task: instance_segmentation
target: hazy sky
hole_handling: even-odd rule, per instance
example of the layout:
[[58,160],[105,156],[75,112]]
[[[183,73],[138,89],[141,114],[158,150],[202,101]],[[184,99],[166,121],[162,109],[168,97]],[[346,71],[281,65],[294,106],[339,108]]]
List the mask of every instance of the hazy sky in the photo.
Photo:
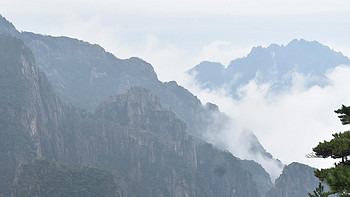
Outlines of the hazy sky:
[[99,44],[120,58],[127,58],[131,56],[141,57],[153,65],[160,79],[164,81],[178,79],[182,72],[204,60],[218,61],[226,65],[234,58],[245,56],[250,50],[252,46],[261,45],[266,46],[271,43],[286,44],[294,38],[303,38],[309,40],[317,40],[337,50],[350,55],[350,0],[247,0],[243,1],[231,0],[178,0],[174,1],[164,0],[150,0],[146,1],[136,0],[121,1],[109,0],[34,0],[30,1],[14,0],[0,0],[0,13],[12,22],[20,30],[52,35],[64,35]]
[[[34,0],[30,1],[14,0],[0,0],[0,13],[14,24],[18,30],[51,35],[63,35],[80,39],[93,43],[97,43],[120,58],[127,58],[133,56],[140,57],[153,65],[161,81],[177,80],[185,86],[186,82],[182,76],[183,72],[205,60],[221,62],[226,65],[233,59],[247,55],[252,47],[259,45],[266,46],[272,43],[285,44],[295,38],[303,38],[307,40],[316,40],[350,57],[350,0],[344,0],[225,0],[178,0],[174,1],[164,0],[152,0],[148,1],[134,0],[123,1],[107,0]],[[281,157],[283,162],[304,161],[302,153],[309,150],[313,145],[307,145],[308,139],[315,141],[322,139],[338,130],[326,132],[338,124],[337,119],[332,110],[350,98],[346,95],[336,99],[331,96],[337,97],[348,86],[333,86],[339,82],[323,89],[300,90],[292,92],[288,95],[279,95],[271,100],[265,98],[260,86],[252,89],[246,98],[240,102],[232,100],[219,93],[198,92],[194,87],[189,87],[204,100],[216,101],[224,111],[245,124],[250,125],[255,131],[265,147],[276,156]],[[337,70],[329,74],[331,80],[337,81],[337,76],[346,81],[348,77],[342,72]],[[255,117],[243,116],[239,112],[248,108],[252,111],[261,110]],[[289,110],[295,110],[284,119],[279,119],[281,124],[275,124],[276,114],[280,117]],[[309,134],[300,128],[312,130],[315,126],[315,130]],[[299,143],[297,151],[292,150],[295,143]],[[323,131],[317,138],[313,137],[317,134],[317,130]],[[279,143],[273,143],[277,138],[283,138]],[[302,136],[307,140],[298,141]],[[301,108],[311,104],[311,108]],[[313,113],[303,113],[309,109]],[[323,121],[323,125],[318,125],[318,121]],[[280,148],[281,144],[286,148]],[[316,105],[312,104],[316,100]]]

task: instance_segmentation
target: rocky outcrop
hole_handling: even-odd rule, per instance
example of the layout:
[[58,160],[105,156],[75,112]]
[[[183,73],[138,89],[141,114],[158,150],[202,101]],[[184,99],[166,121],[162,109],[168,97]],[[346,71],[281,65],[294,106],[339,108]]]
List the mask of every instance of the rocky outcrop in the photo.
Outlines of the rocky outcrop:
[[312,193],[318,185],[319,181],[314,175],[314,171],[315,169],[309,166],[303,164],[297,163],[292,163],[285,167],[282,174],[276,179],[274,188],[270,190],[266,196],[275,197],[294,197],[298,196],[299,197],[308,196],[308,193]]
[[[149,91],[142,88],[132,88],[124,94],[110,97],[110,99],[99,106],[92,117],[99,123],[94,126],[90,124],[86,129],[88,135],[98,137],[104,137],[108,146],[99,153],[98,157],[104,155],[105,159],[97,161],[98,165],[106,166],[120,172],[124,176],[131,181],[129,185],[135,186],[127,190],[134,193],[137,196],[154,196],[156,191],[157,196],[165,195],[166,196],[195,196],[195,183],[193,178],[193,174],[197,166],[196,153],[194,143],[189,139],[185,123],[177,118],[174,113],[163,109],[160,105],[159,99],[151,95]],[[100,125],[109,125],[104,131],[99,129]],[[100,145],[96,145],[92,150],[98,149]]]
[[29,49],[25,46],[21,40],[14,39],[8,36],[0,36],[0,64],[1,68],[0,77],[0,103],[1,101],[0,109],[1,113],[0,120],[0,167],[0,175],[1,179],[0,184],[0,195],[9,196],[11,191],[11,187],[16,169],[21,162],[26,161],[41,154],[40,150],[37,145],[39,142],[37,137],[39,128],[44,120],[43,118],[42,107],[40,110],[40,99],[39,82],[42,75],[34,66],[34,58]]
[[264,197],[264,196],[268,197],[270,196],[266,195],[268,191],[270,191],[274,186],[274,185],[271,181],[270,175],[266,172],[262,166],[254,161],[250,160],[241,160],[241,162],[242,168],[243,168],[249,172],[250,172],[254,181],[260,194]]
[[5,34],[9,35],[18,36],[20,34],[16,29],[14,25],[11,22],[7,21],[0,13],[0,34]]
[[209,186],[212,190],[214,195],[211,196],[224,196],[228,197],[241,196],[249,196],[256,197],[261,196],[257,188],[252,175],[247,171],[242,168],[240,160],[235,157],[230,153],[226,151],[221,151],[215,148],[209,144],[205,144],[197,147],[198,169],[207,179]]

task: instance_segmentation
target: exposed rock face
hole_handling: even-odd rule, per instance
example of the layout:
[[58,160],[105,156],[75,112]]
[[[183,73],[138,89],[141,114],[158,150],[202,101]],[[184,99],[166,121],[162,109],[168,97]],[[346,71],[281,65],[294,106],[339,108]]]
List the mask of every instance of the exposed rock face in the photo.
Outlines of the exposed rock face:
[[318,185],[319,181],[314,175],[314,171],[315,169],[306,165],[298,163],[292,163],[284,168],[283,172],[279,178],[275,182],[275,188],[271,189],[266,196],[275,197],[297,197],[295,196],[301,197],[308,196],[308,192],[312,193]]
[[[261,196],[253,180],[253,176],[248,171],[242,170],[241,164],[240,160],[236,158],[230,153],[221,151],[208,144],[197,146],[198,170],[204,174],[208,181],[209,185],[213,192],[214,196],[225,196],[229,197],[240,196]],[[238,178],[236,177],[241,177],[242,179]]]
[[[189,139],[185,123],[177,118],[174,113],[164,110],[160,105],[159,99],[152,96],[150,92],[141,88],[132,88],[122,95],[113,96],[107,101],[100,105],[93,116],[98,122],[97,126],[90,125],[86,128],[88,133],[106,138],[106,144],[110,144],[107,149],[101,150],[101,156],[104,155],[105,159],[98,161],[99,165],[107,166],[118,171],[128,179],[133,182],[129,184],[135,188],[128,188],[128,192],[135,192],[134,195],[139,196],[195,196],[195,184],[193,175],[197,165],[196,153],[194,143]],[[110,126],[106,129],[101,134],[100,124]],[[93,134],[95,130],[100,130],[97,134]],[[99,149],[99,145],[91,150]]]
[[266,195],[268,191],[274,187],[273,183],[271,181],[270,175],[267,173],[261,165],[253,161],[243,160],[241,162],[242,168],[246,169],[251,174],[255,184],[256,184],[258,190],[262,197],[263,196],[269,197],[270,196]]
[[[0,132],[1,136],[0,141],[1,150],[0,169],[1,178],[0,185],[0,194],[9,196],[14,175],[16,169],[20,163],[41,154],[40,148],[36,145],[40,143],[37,137],[42,124],[45,120],[42,106],[40,82],[43,80],[43,74],[39,72],[34,66],[34,58],[29,49],[25,47],[21,40],[13,39],[7,36],[0,36],[0,64],[1,68],[0,77],[0,98],[1,102],[0,109],[1,113],[0,120]],[[51,100],[51,97],[46,98]]]
[[[162,108],[159,99],[143,88],[131,88],[124,94],[113,96],[99,106],[93,114],[80,111],[73,106],[61,103],[47,79],[35,66],[34,58],[30,51],[21,40],[7,36],[0,36],[0,55],[1,79],[0,88],[1,94],[0,141],[1,170],[0,195],[5,196],[10,196],[11,186],[15,179],[16,170],[18,167],[13,196],[19,196],[26,192],[43,192],[39,188],[45,188],[46,184],[21,187],[21,182],[29,183],[24,169],[26,165],[19,167],[23,162],[31,162],[35,157],[46,158],[67,163],[73,167],[80,167],[87,164],[112,170],[117,173],[121,188],[130,196],[243,196],[254,197],[259,195],[249,172],[240,167],[239,160],[208,145],[203,150],[201,147],[197,150],[193,140],[188,136],[186,124],[173,113]],[[58,164],[49,164],[41,170],[37,168],[33,177],[40,176],[49,182],[55,179],[43,169],[66,169]],[[223,166],[227,171],[227,176],[222,174],[222,169],[216,169],[218,165]],[[221,176],[213,179],[213,173],[217,173]]]

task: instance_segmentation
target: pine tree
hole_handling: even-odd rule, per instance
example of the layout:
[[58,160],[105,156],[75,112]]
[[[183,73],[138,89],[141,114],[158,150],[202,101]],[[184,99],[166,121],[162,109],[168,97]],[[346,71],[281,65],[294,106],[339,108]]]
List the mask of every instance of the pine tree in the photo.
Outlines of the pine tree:
[[329,195],[329,193],[328,192],[324,192],[324,187],[320,181],[319,184],[315,191],[314,190],[314,194],[312,194],[308,193],[308,196],[311,197],[328,197]]
[[350,124],[350,106],[346,106],[342,105],[342,108],[341,108],[337,110],[335,110],[335,113],[340,114],[338,117],[339,117],[343,125]]
[[[315,176],[321,181],[325,183],[330,187],[330,191],[324,195],[333,194],[338,194],[345,197],[347,196],[350,197],[350,161],[347,160],[350,155],[350,131],[342,132],[333,134],[333,140],[321,142],[313,149],[314,153],[310,155],[317,157],[326,158],[330,157],[334,159],[341,159],[341,161],[335,164],[335,166],[331,168],[318,170],[315,171]],[[335,113],[340,114],[339,117],[343,125],[350,124],[350,107],[342,105],[342,108],[335,110]],[[316,197],[321,195],[320,191],[323,191],[323,186],[322,189],[320,184],[319,186],[314,192],[314,194],[309,194],[310,197]]]

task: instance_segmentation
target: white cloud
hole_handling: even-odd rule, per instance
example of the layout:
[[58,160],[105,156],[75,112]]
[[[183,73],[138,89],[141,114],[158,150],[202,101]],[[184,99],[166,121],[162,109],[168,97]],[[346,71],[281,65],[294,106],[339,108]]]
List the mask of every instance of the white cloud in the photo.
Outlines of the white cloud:
[[[291,91],[275,95],[268,93],[269,84],[257,84],[254,80],[241,89],[243,97],[240,101],[227,96],[226,90],[222,89],[214,91],[205,90],[201,90],[194,85],[193,81],[189,80],[186,87],[200,98],[204,102],[213,102],[219,105],[220,109],[234,119],[235,123],[235,129],[250,130],[255,133],[264,147],[276,157],[286,164],[296,161],[320,168],[332,166],[335,160],[313,159],[306,158],[305,154],[312,152],[312,148],[316,146],[320,141],[332,139],[331,134],[341,131],[349,130],[349,128],[342,125],[336,115],[333,111],[341,107],[341,104],[350,105],[350,67],[342,66],[338,66],[327,75],[331,83],[324,87],[314,86],[310,88],[292,88]],[[300,80],[308,80],[300,75],[296,75],[297,77],[294,84],[298,84]],[[228,139],[216,139],[226,143]]]
[[228,66],[228,65],[233,59],[243,57],[247,54],[248,54],[252,47],[253,46],[244,46],[246,47],[240,46],[236,46],[227,41],[215,41],[203,47],[198,56],[197,56],[199,61],[203,61],[203,60],[215,62],[219,62],[223,63],[224,66]]
[[193,63],[191,53],[189,53],[184,49],[162,43],[153,35],[148,35],[145,43],[141,45],[139,49],[133,52],[134,56],[142,57],[145,60],[149,62],[153,65],[156,72],[158,76],[161,81],[168,81],[176,79],[180,75],[181,75],[184,70]]
[[184,79],[183,78],[183,72],[191,68],[196,65],[205,60],[209,61],[218,62],[223,62],[226,67],[232,59],[242,57],[248,53],[252,46],[245,47],[232,45],[229,41],[214,41],[208,44],[203,46],[200,50],[196,51],[192,51],[188,48],[183,48],[176,46],[164,44],[153,35],[149,35],[147,41],[145,45],[141,47],[139,51],[133,51],[137,56],[142,57],[153,65],[161,81],[166,81],[175,80],[182,84]]
[[251,131],[241,125],[234,120],[230,120],[223,126],[222,116],[213,112],[210,116],[210,121],[212,121],[212,125],[206,130],[208,131],[201,131],[205,133],[204,134],[203,138],[208,142],[224,150],[230,151],[233,155],[242,159],[253,160],[261,165],[270,175],[272,182],[274,182],[276,178],[278,178],[282,171],[284,166],[279,162],[272,158],[267,157],[264,152],[251,151],[257,149],[254,147],[258,147],[256,139],[252,135]]

